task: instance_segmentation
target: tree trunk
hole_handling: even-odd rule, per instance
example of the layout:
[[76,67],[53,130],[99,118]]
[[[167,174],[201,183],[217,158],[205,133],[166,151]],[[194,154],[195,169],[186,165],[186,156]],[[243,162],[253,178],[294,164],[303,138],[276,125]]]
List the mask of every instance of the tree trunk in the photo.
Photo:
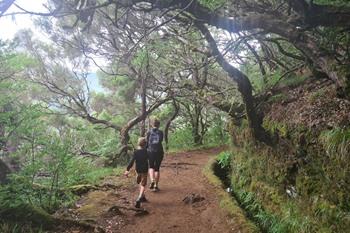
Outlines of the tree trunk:
[[[11,171],[9,167],[4,161],[0,159],[0,184],[6,183],[7,177],[7,175],[11,173]],[[1,123],[0,126],[0,153],[5,154],[6,147],[5,132],[5,128]]]
[[193,140],[195,145],[202,145],[202,138],[200,132],[200,124],[201,112],[202,108],[201,104],[196,101],[194,103],[194,113],[192,125],[192,132]]
[[198,145],[202,145],[202,142],[201,137],[199,133],[199,125],[193,125],[192,128],[192,135],[194,144],[198,146]]
[[5,1],[2,1],[0,5],[0,17],[2,17],[11,6],[15,1],[16,0],[9,0]]
[[164,139],[166,146],[165,146],[167,151],[169,148],[169,142],[168,137],[169,133],[169,129],[172,122],[177,116],[179,112],[180,108],[178,104],[177,104],[175,99],[173,99],[174,112],[173,114],[167,122],[166,121],[164,132]]
[[122,159],[123,160],[129,159],[128,158],[128,152],[130,148],[128,144],[130,139],[129,132],[132,128],[143,120],[156,109],[166,102],[171,98],[169,97],[155,103],[147,110],[142,114],[132,119],[120,130],[121,146],[120,152],[116,154],[114,158],[112,158],[111,165],[116,166],[114,165],[118,165],[118,160]]
[[250,82],[247,76],[227,62],[223,56],[218,49],[215,41],[208,29],[202,24],[197,22],[195,25],[202,33],[206,39],[211,49],[212,56],[216,57],[216,59],[219,64],[229,75],[232,80],[237,83],[239,92],[241,93],[245,107],[249,126],[252,131],[252,134],[254,138],[269,145],[273,144],[270,136],[265,130],[262,126],[262,117],[259,116],[256,110],[254,98],[252,94],[252,87]]
[[0,158],[0,184],[6,183],[7,179],[7,175],[11,173],[11,170],[10,169],[5,162],[3,162]]
[[[145,115],[147,109],[146,108],[147,103],[146,94],[146,78],[142,77],[141,82],[141,115]],[[143,137],[145,136],[146,132],[146,117],[143,119],[142,119],[140,127],[140,136]]]

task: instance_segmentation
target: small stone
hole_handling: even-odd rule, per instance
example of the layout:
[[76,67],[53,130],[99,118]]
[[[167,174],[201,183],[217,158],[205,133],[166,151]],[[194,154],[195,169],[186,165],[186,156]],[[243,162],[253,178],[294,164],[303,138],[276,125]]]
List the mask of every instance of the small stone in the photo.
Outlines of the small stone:
[[188,195],[183,199],[183,202],[186,204],[192,204],[196,202],[199,202],[204,200],[206,199],[198,194],[195,194],[193,193]]

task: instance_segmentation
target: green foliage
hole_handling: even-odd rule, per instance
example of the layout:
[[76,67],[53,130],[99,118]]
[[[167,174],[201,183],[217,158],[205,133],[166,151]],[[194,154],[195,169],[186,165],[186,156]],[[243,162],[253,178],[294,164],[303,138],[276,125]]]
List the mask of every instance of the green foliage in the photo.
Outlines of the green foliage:
[[246,63],[242,68],[243,72],[247,75],[253,87],[255,93],[259,93],[270,90],[271,88],[275,88],[277,87],[281,88],[286,87],[294,88],[304,83],[308,76],[302,75],[296,75],[293,73],[284,76],[282,69],[278,69],[267,73],[265,77],[262,75],[258,65],[256,64]]
[[203,141],[203,145],[195,145],[193,139],[192,128],[189,124],[183,123],[181,119],[180,122],[176,121],[173,123],[178,124],[186,124],[185,127],[179,127],[169,132],[169,146],[170,150],[181,150],[192,149],[196,147],[206,148],[224,145],[227,145],[229,141],[229,136],[225,128],[223,120],[219,118],[215,118],[212,122],[204,136]]
[[194,146],[191,129],[190,127],[186,127],[182,128],[178,128],[172,132],[171,133],[169,136],[169,148],[172,150],[181,150],[192,149]]
[[227,1],[228,0],[199,0],[199,3],[204,6],[207,7],[212,10],[215,10],[223,6]]
[[326,150],[328,156],[333,157],[340,158],[344,160],[348,159],[348,155],[350,154],[350,129],[337,128],[335,129],[322,132],[320,136],[320,140],[323,145],[325,150]]
[[350,6],[350,3],[346,0],[315,0],[315,3],[327,5],[342,6]]
[[[117,170],[110,168],[96,168],[96,165],[87,159],[80,159],[72,157],[67,158],[62,158],[60,163],[58,162],[57,166],[50,165],[37,167],[40,172],[44,174],[53,175],[43,177],[33,174],[33,167],[26,167],[20,173],[12,175],[9,183],[5,186],[1,187],[0,193],[1,207],[3,209],[12,208],[23,204],[27,204],[43,207],[46,211],[51,212],[62,206],[68,206],[76,200],[76,197],[68,191],[69,187],[80,184],[96,184],[104,177],[111,174],[119,174],[121,170]],[[16,192],[16,196],[12,194]]]
[[3,224],[0,220],[0,232],[5,233],[44,233],[45,231],[40,228],[34,228],[28,224],[29,225],[23,224],[13,223],[3,222]]
[[283,87],[287,87],[294,88],[304,83],[307,78],[307,76],[299,75],[291,75],[284,78],[279,82],[279,86]]
[[[248,77],[253,87],[255,93],[259,93],[263,91],[268,88],[268,84],[266,79],[261,73],[258,65],[256,64],[252,64],[248,62],[242,66],[242,70]],[[279,77],[279,73],[278,71],[274,73],[276,74],[271,75],[271,76],[268,80],[271,82]]]
[[276,103],[281,102],[288,99],[288,96],[287,95],[283,93],[278,93],[280,94],[277,94],[273,96],[270,97],[268,101],[271,103]]
[[[4,210],[23,205],[39,206],[49,212],[54,212],[58,207],[70,205],[77,198],[68,191],[70,186],[81,184],[95,184],[102,178],[108,175],[116,172],[114,169],[99,167],[93,159],[76,155],[76,147],[81,141],[81,137],[86,140],[85,136],[92,135],[97,136],[95,131],[91,130],[88,134],[83,134],[90,129],[82,127],[83,131],[79,131],[79,127],[75,128],[75,130],[64,127],[71,119],[64,119],[46,114],[43,107],[39,104],[34,105],[22,106],[20,112],[15,115],[20,121],[9,120],[6,130],[12,130],[12,134],[8,139],[9,141],[18,140],[19,147],[11,155],[17,163],[21,163],[21,171],[12,174],[7,185],[1,186],[0,197],[1,209]],[[85,149],[91,149],[94,145],[85,145]],[[76,121],[74,126],[79,126]],[[5,115],[4,120],[9,119]],[[20,134],[21,140],[17,139]]]
[[309,98],[310,103],[314,103],[319,99],[322,97],[324,97],[326,95],[327,91],[326,89],[322,89],[318,90],[312,93]]
[[204,145],[211,147],[225,145],[229,143],[229,135],[226,129],[225,122],[219,117],[217,117],[212,121],[207,133],[205,134],[204,139]]
[[147,63],[149,63],[149,51],[148,53],[147,49],[143,49],[139,51],[138,52],[134,57],[132,61],[132,65],[133,65],[138,68],[142,68],[142,67],[146,66]]
[[220,208],[221,208],[228,212],[229,216],[234,220],[235,224],[239,225],[242,232],[251,233],[260,232],[256,225],[247,218],[246,214],[239,204],[236,200],[232,198],[231,194],[224,190],[222,188],[225,182],[223,182],[215,171],[217,159],[212,159],[203,170],[204,175],[205,175],[210,183],[215,187],[215,191],[219,197],[220,203]]
[[[18,195],[8,197],[10,206],[17,201],[42,207],[50,212],[63,205],[68,205],[74,200],[74,196],[67,192],[62,191],[71,186],[79,184],[95,183],[105,176],[114,172],[111,168],[98,168],[91,159],[78,157],[71,152],[73,148],[73,141],[71,136],[65,135],[61,138],[51,133],[50,138],[37,138],[42,148],[33,155],[33,151],[20,172],[12,175],[11,181],[9,185],[4,187],[9,190],[13,190]],[[5,197],[0,194],[0,199]],[[8,202],[2,200],[3,204]],[[46,174],[45,176],[40,174]]]
[[103,100],[100,102],[109,102],[106,100],[112,96],[116,101],[121,100],[124,102],[130,103],[134,98],[136,94],[137,90],[136,88],[135,81],[126,76],[119,75],[117,76],[112,76],[101,73],[98,73],[98,77],[102,86],[108,90],[112,91],[111,95],[108,95],[108,93],[100,94],[96,96],[97,98]]
[[225,151],[221,152],[217,157],[217,160],[220,165],[222,168],[229,167],[231,162],[231,157],[232,155],[230,151]]
[[274,121],[272,121],[268,119],[264,119],[263,125],[265,129],[269,130],[270,132],[274,134],[277,133],[281,136],[285,137],[287,136],[289,131],[288,128],[287,124]]
[[[247,182],[246,173],[236,167],[235,161],[233,164],[231,176],[231,183],[234,196],[240,204],[242,208],[246,211],[248,216],[265,232],[285,233],[313,232],[315,231],[314,224],[308,217],[305,217],[295,204],[286,200],[278,194],[272,189],[267,189],[261,184],[254,189],[250,189],[251,178],[249,178]],[[270,206],[275,198],[282,199]],[[244,154],[240,155],[235,150],[235,156],[245,156]],[[280,210],[276,211],[276,207],[272,206],[279,206]],[[249,171],[253,174],[253,170]],[[254,181],[257,177],[253,177]],[[249,166],[248,169],[252,169]]]
[[25,54],[13,54],[9,56],[8,56],[6,60],[6,64],[8,67],[9,68],[13,70],[20,71],[27,67],[35,64],[35,61],[31,58]]
[[[350,225],[348,212],[350,208],[348,195],[349,164],[344,156],[349,154],[348,149],[349,142],[348,129],[338,129],[322,132],[319,139],[322,144],[315,145],[315,134],[304,129],[296,129],[292,131],[284,124],[266,121],[264,126],[273,132],[277,130],[285,136],[282,143],[273,149],[259,145],[253,145],[247,142],[246,136],[239,131],[234,135],[239,138],[240,146],[232,149],[231,176],[231,184],[236,198],[247,211],[255,222],[268,232],[346,232]],[[292,183],[295,175],[295,189],[298,195],[294,197],[286,197],[286,184]],[[289,165],[293,159],[303,158],[298,164],[298,173],[292,173]],[[299,145],[300,132],[307,142]],[[311,139],[313,143],[308,144]],[[296,155],[301,157],[292,157]]]

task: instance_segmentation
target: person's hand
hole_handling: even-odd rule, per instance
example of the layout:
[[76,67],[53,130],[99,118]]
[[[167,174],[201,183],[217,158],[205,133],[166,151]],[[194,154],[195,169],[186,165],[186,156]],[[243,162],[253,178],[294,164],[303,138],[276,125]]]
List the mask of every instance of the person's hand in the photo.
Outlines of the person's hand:
[[126,170],[124,173],[125,176],[128,177],[129,171]]

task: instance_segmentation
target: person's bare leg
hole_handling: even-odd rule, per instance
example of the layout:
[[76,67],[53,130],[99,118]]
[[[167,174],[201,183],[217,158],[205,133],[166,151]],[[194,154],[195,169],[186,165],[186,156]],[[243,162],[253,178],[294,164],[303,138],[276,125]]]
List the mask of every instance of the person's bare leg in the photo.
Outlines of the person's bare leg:
[[155,173],[155,182],[157,188],[158,186],[158,185],[160,177],[160,172],[159,171],[155,171],[154,175]]
[[155,172],[153,168],[149,168],[149,174],[151,182],[155,182]]
[[161,157],[159,157],[156,161],[155,177],[155,187],[159,188],[158,187],[158,185],[160,178],[160,166],[163,158]]
[[145,186],[140,185],[140,188],[139,195],[138,199],[142,198],[143,195],[144,197],[145,190]]
[[145,186],[144,186],[140,184],[139,196],[138,197],[136,201],[135,206],[136,208],[140,208],[141,206],[141,199],[144,194],[145,190]]

